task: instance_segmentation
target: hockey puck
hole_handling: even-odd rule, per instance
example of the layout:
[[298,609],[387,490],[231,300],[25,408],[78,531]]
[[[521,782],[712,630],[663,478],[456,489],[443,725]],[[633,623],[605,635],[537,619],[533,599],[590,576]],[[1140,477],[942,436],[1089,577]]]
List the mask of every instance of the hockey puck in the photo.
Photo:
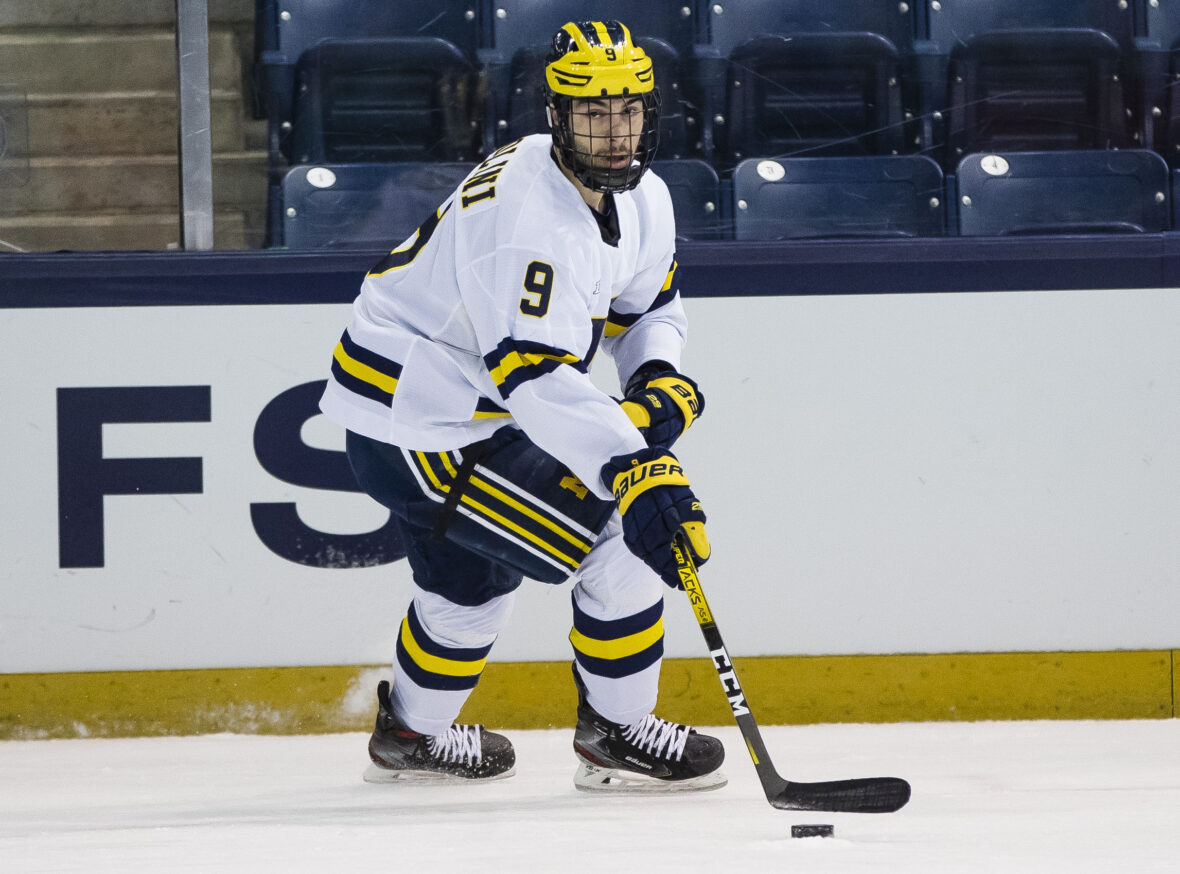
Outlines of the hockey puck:
[[802,825],[791,825],[791,838],[822,837],[830,837],[834,836],[834,826],[830,824],[804,824]]

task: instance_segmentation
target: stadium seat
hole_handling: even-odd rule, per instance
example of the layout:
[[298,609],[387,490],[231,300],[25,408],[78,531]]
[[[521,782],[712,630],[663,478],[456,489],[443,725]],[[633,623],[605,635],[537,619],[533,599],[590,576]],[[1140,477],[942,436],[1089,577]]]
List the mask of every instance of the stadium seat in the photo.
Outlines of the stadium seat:
[[651,168],[667,185],[673,202],[678,240],[714,240],[722,237],[720,183],[716,171],[705,161],[697,159],[656,160]]
[[482,0],[342,0],[255,0],[255,47],[256,77],[268,117],[280,124],[290,122],[295,90],[295,66],[303,52],[326,39],[367,39],[408,36],[431,36],[446,39],[473,61],[483,40]]
[[[949,70],[954,55],[987,35],[1020,32],[1027,34],[1017,39],[1028,41],[1036,31],[1048,34],[1045,44],[1031,50],[1039,62],[1049,62],[1047,86],[1041,93],[1047,109],[1078,97],[1051,93],[1061,87],[1054,80],[1075,75],[1066,68],[1074,61],[1067,57],[1055,58],[1056,53],[1070,50],[1049,34],[1054,31],[1081,30],[1108,37],[1115,44],[1116,54],[1127,58],[1135,45],[1135,3],[1122,0],[921,0],[919,38],[915,46],[914,76],[921,95],[918,101],[919,139],[924,149],[945,158],[949,169],[964,153],[946,152],[947,138],[946,118],[954,112],[963,113],[962,95],[955,90],[957,72]],[[986,52],[993,54],[992,66],[1014,63],[1010,51],[1008,61],[1003,61],[1002,37],[989,36],[990,42],[967,52],[967,57],[978,57]],[[1036,91],[1034,75],[1015,85],[1019,90]],[[1110,53],[1109,45],[1096,50],[1105,57]],[[1070,146],[1044,144],[1035,148],[1058,148]],[[1111,76],[1123,72],[1115,68]]]
[[[734,68],[730,57],[738,47],[760,37],[775,36],[820,35],[835,36],[875,34],[889,42],[895,53],[893,64],[903,70],[907,69],[914,44],[916,23],[912,3],[898,3],[891,0],[828,0],[820,4],[809,0],[729,0],[721,3],[702,2],[700,43],[694,50],[694,91],[701,106],[703,150],[708,157],[725,142],[729,118],[726,107],[727,89],[733,74],[742,75],[743,70]],[[898,91],[903,104],[909,102],[908,95]],[[803,52],[797,52],[796,66],[803,60]],[[889,135],[902,139],[901,131],[893,131]],[[830,62],[825,61],[826,73],[832,73]],[[814,90],[820,83],[814,82],[809,87]]]
[[451,43],[434,37],[402,37],[389,39],[322,41],[302,54],[297,69],[299,96],[293,112],[292,159],[295,163],[401,161],[474,161],[477,146],[472,109],[476,87],[475,70],[466,57]]
[[1144,143],[1159,151],[1174,166],[1180,166],[1180,0],[1154,0],[1145,4],[1145,26],[1142,38],[1137,41],[1135,79],[1141,101],[1140,114],[1144,122]]
[[[254,73],[257,113],[267,119],[268,183],[268,215],[277,216],[281,211],[281,190],[283,177],[290,163],[300,161],[292,153],[297,67],[300,56],[318,44],[328,40],[364,40],[399,37],[434,37],[448,41],[475,66],[478,49],[484,42],[483,0],[274,0],[255,0],[255,36]],[[269,220],[267,245],[276,245],[281,229]]]
[[1171,188],[1173,216],[1172,215],[1173,228],[1180,228],[1180,169],[1173,169],[1171,178],[1172,182]]
[[889,155],[902,150],[902,107],[899,84],[900,65],[895,46],[882,36],[869,33],[824,33],[759,37],[737,46],[729,56],[726,107],[727,131],[719,143],[722,164],[734,164],[751,155],[804,156],[857,155]]
[[966,44],[971,38],[987,33],[999,31],[1039,29],[1091,29],[1108,34],[1125,50],[1133,46],[1135,22],[1134,4],[1117,0],[919,0],[923,5],[928,39],[932,41],[942,53],[948,54],[954,46]]
[[490,0],[489,29],[491,45],[506,61],[519,48],[550,44],[557,29],[566,21],[602,20],[617,19],[627,26],[633,38],[656,37],[666,42],[679,52],[686,51],[694,42],[696,31],[694,0],[638,3],[627,0]]
[[827,237],[899,237],[938,236],[944,234],[943,175],[937,163],[925,156],[907,155],[743,160],[735,169],[733,181],[734,208],[733,213],[734,237],[738,240],[772,240]]
[[801,33],[832,33],[865,32],[875,33],[889,40],[900,53],[908,52],[914,43],[915,28],[913,4],[880,0],[833,0],[817,3],[812,0],[726,0],[718,3],[708,2],[703,4],[704,12],[701,17],[704,43],[713,49],[716,55],[725,58],[739,45],[759,36]]
[[969,155],[959,163],[955,177],[957,196],[958,230],[961,235],[997,235],[1051,233],[1161,232],[1170,228],[1169,177],[1167,165],[1159,155],[1148,150],[1076,151],[986,153]]
[[450,194],[475,165],[470,163],[406,162],[395,164],[351,164],[296,166],[287,173],[283,182],[282,244],[289,249],[327,248],[392,248],[410,235]]
[[494,145],[503,144],[525,134],[547,130],[539,95],[543,80],[543,61],[557,29],[567,21],[619,19],[628,27],[635,42],[651,55],[662,100],[660,157],[669,159],[687,154],[695,146],[698,121],[691,98],[684,86],[689,77],[685,62],[690,53],[696,30],[693,2],[628,3],[617,0],[492,0],[489,27],[491,47],[481,53],[491,104],[487,111],[494,128]]
[[949,60],[950,83],[947,122],[947,161],[952,163],[968,153],[980,151],[1026,151],[1122,147],[1133,144],[1121,82],[1122,57],[1118,44],[1108,34],[1086,29],[996,31],[973,36],[953,48]]

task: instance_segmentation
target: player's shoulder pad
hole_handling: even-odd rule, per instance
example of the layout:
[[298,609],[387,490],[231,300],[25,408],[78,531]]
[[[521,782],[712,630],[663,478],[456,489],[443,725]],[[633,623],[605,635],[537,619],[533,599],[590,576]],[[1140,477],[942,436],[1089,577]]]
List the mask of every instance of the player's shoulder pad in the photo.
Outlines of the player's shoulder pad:
[[673,209],[670,192],[665,181],[653,171],[649,169],[642,177],[639,183],[631,193],[641,217],[647,221],[659,220],[672,222]]

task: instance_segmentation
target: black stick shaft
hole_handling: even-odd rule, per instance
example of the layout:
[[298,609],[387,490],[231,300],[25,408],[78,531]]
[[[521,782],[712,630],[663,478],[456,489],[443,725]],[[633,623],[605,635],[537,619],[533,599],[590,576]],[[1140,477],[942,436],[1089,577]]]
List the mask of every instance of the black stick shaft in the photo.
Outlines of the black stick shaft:
[[698,574],[681,536],[677,536],[673,546],[681,581],[705,640],[720,681],[761,783],[769,800],[781,794],[786,782],[776,771],[762,738],[758,725],[743,691],[735,668],[732,663],[703,591]]

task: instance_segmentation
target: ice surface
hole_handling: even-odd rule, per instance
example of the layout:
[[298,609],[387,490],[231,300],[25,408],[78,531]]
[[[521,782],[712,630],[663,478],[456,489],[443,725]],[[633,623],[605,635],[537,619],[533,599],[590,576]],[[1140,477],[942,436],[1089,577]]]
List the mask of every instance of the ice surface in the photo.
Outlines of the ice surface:
[[[364,734],[292,737],[218,735],[184,738],[0,742],[0,872],[35,872],[348,872],[416,874],[460,872],[668,872],[940,874],[1171,872],[1180,871],[1180,720],[1150,721],[961,723],[763,727],[779,773],[802,781],[878,775],[906,776],[915,790],[910,805],[894,815],[809,814],[774,810],[766,803],[736,727],[716,729],[727,745],[729,785],[718,791],[678,796],[600,797],[573,790],[572,730],[509,732],[518,751],[518,774],[509,780],[480,785],[433,787],[364,784],[359,777],[367,762]],[[835,838],[791,839],[791,824],[833,822]]]

